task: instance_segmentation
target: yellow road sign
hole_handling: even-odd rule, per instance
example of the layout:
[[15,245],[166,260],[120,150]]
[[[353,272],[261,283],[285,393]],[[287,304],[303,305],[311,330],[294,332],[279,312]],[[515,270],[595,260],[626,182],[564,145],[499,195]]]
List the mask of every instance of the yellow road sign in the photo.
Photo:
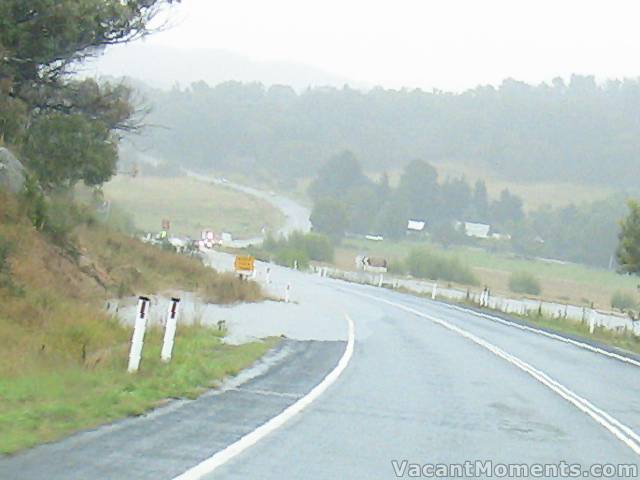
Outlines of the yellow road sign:
[[247,272],[252,272],[254,269],[254,263],[255,259],[251,256],[236,256],[235,258],[234,267],[236,271]]

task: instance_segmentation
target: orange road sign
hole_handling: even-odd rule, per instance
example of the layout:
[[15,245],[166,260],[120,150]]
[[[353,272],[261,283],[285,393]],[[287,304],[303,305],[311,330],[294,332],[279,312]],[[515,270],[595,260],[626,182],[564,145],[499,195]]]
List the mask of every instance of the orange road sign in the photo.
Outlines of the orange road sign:
[[235,270],[239,272],[252,272],[254,269],[254,263],[255,259],[251,256],[235,256],[234,266]]

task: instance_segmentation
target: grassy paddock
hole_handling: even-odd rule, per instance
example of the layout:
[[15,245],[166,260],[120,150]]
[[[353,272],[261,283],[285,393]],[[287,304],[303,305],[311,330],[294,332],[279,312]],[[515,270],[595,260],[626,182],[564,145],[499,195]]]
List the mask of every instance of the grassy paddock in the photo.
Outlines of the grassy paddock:
[[125,210],[132,216],[136,227],[145,231],[160,231],[162,219],[169,219],[171,223],[171,233],[178,235],[187,235],[198,239],[203,229],[211,229],[217,232],[227,231],[238,237],[248,237],[258,235],[263,227],[275,232],[284,222],[284,217],[277,209],[265,201],[222,186],[209,184],[187,177],[166,178],[162,177],[117,177],[103,187],[106,198],[111,199],[116,205]]
[[353,259],[358,253],[367,253],[373,255],[386,257],[391,263],[401,261],[417,246],[423,245],[428,246],[430,250],[441,255],[459,259],[464,264],[470,266],[473,272],[483,285],[487,285],[496,293],[510,294],[509,281],[511,273],[524,272],[537,278],[545,298],[556,301],[582,305],[592,302],[599,308],[609,308],[612,295],[618,290],[637,296],[636,287],[640,281],[637,277],[621,275],[611,271],[571,263],[563,264],[520,258],[507,254],[491,253],[478,248],[460,246],[446,249],[434,244],[405,241],[388,241],[376,242],[363,240],[347,239],[336,252],[336,263],[342,268],[354,269],[355,265]]
[[[184,397],[193,398],[224,377],[235,374],[250,365],[277,343],[275,339],[235,346],[222,343],[218,332],[204,327],[179,327],[172,362],[166,365],[159,361],[162,332],[157,329],[150,330],[145,339],[145,348],[140,371],[134,375],[126,373],[129,331],[106,319],[106,324],[113,330],[111,346],[99,351],[91,351],[84,360],[77,348],[72,348],[73,354],[64,358],[52,351],[22,351],[22,358],[27,361],[22,364],[1,365],[0,377],[0,453],[11,453],[44,442],[54,440],[78,430],[89,428],[127,416],[138,415],[158,405],[163,399]],[[3,342],[0,351],[5,358],[7,345]]]

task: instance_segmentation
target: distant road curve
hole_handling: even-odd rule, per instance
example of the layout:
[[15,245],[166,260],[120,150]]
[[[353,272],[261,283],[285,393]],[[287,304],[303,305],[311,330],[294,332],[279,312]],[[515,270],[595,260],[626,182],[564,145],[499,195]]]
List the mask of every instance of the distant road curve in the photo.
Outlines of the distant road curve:
[[[310,215],[310,209],[302,205],[291,199],[275,193],[266,192],[255,188],[228,181],[221,178],[198,173],[185,169],[184,171],[188,176],[204,182],[224,186],[264,200],[272,205],[283,213],[285,217],[285,224],[278,230],[278,234],[286,236],[295,231],[309,232],[311,230]],[[241,248],[249,245],[260,244],[264,240],[263,236],[246,239],[234,240],[230,246]]]

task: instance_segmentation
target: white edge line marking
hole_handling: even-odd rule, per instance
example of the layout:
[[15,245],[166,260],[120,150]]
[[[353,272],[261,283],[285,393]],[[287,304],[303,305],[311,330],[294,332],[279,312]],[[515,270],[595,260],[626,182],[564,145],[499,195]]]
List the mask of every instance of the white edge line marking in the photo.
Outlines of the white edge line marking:
[[320,397],[339,377],[347,367],[353,354],[355,339],[355,328],[352,319],[345,314],[348,325],[348,338],[347,345],[343,354],[336,366],[326,377],[307,394],[262,425],[204,461],[176,477],[172,480],[194,480],[202,478],[246,450],[271,433],[281,427],[288,421]]
[[371,295],[359,292],[353,293],[379,301],[427,319],[464,337],[483,347],[492,353],[517,367],[541,383],[591,417],[599,424],[606,429],[638,455],[640,455],[640,437],[632,429],[578,395],[552,378],[523,361],[481,338],[467,331],[447,322],[407,306]]
[[496,316],[457,306],[440,302],[438,303],[452,309],[488,319],[492,321],[523,330],[539,334],[557,340],[597,353],[640,367],[640,361],[616,353],[601,349],[592,345],[555,334],[539,329],[509,321]]

